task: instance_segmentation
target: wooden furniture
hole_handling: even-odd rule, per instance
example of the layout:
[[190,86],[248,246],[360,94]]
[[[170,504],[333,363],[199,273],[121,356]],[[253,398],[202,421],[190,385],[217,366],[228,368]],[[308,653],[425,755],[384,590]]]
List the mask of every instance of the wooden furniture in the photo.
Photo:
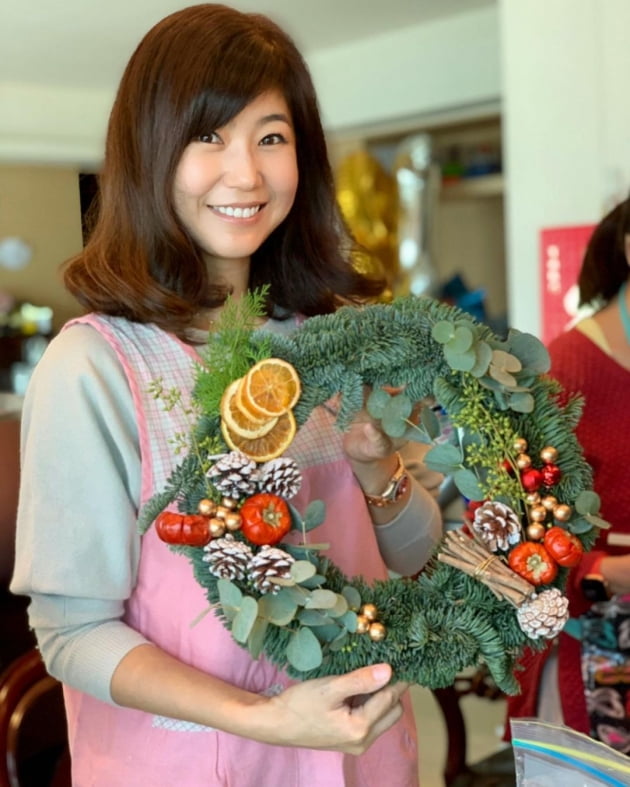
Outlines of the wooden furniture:
[[47,673],[38,649],[32,648],[13,661],[0,676],[0,787],[70,787],[69,757],[67,747],[67,736],[61,684]]

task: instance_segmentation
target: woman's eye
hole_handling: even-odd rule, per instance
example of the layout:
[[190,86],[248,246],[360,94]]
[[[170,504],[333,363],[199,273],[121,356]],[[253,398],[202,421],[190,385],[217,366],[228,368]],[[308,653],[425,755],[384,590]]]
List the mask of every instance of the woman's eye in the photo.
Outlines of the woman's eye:
[[286,138],[283,134],[277,133],[272,133],[274,134],[269,134],[264,137],[259,144],[264,145],[275,145],[284,143],[288,140]]
[[212,133],[199,135],[197,138],[198,141],[205,143],[217,143],[221,141],[219,135],[215,132],[210,132]]

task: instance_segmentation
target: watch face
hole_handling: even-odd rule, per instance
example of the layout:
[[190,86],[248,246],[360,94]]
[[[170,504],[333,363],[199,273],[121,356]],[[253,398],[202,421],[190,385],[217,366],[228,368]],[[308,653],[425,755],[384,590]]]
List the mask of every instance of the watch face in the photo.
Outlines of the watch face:
[[603,579],[587,576],[581,580],[581,589],[583,594],[586,599],[592,602],[608,600],[610,597]]

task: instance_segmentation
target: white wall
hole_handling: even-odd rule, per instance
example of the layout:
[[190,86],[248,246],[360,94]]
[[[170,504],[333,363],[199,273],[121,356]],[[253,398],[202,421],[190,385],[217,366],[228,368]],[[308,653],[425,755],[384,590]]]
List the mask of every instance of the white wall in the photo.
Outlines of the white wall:
[[627,32],[630,27],[630,3],[625,0],[499,0],[504,139],[504,160],[507,176],[507,225],[509,313],[514,327],[540,335],[539,269],[539,232],[541,228],[596,222],[613,203],[624,197],[630,182],[630,103],[628,99],[627,76],[630,71]]
[[[347,46],[324,50],[308,57],[319,96],[325,123],[330,130],[356,127],[498,99],[500,94],[498,19],[496,8],[490,7],[363,40]],[[116,89],[94,91],[0,82],[0,161],[75,165],[83,169],[99,166],[107,120]]]

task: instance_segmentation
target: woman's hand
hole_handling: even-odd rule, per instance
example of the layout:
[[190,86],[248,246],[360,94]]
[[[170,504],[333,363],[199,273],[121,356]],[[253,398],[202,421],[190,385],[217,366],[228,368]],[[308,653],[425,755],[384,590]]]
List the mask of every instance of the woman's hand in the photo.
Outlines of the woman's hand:
[[265,740],[279,745],[296,746],[339,751],[356,755],[365,751],[377,738],[394,724],[402,716],[401,696],[408,687],[404,682],[387,685],[392,673],[388,664],[379,664],[358,669],[345,675],[312,680],[292,686],[279,695],[269,699],[270,720],[273,724],[275,740]]

